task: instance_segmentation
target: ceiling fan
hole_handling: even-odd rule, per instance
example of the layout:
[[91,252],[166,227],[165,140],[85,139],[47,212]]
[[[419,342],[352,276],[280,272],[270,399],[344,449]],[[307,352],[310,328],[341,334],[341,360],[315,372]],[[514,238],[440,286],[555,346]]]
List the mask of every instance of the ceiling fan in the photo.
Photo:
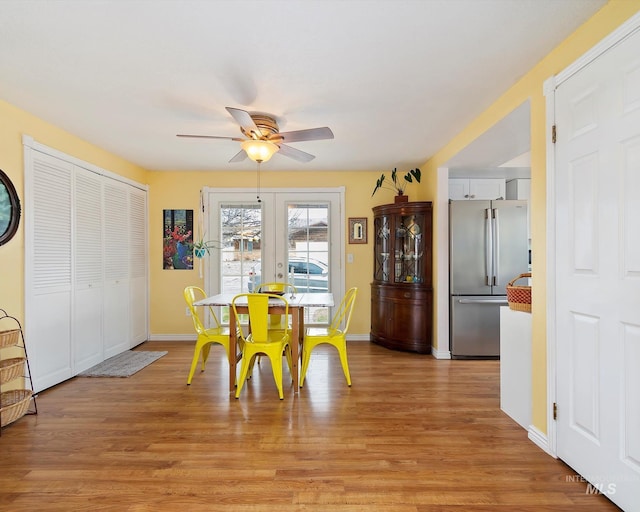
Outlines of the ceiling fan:
[[252,113],[236,108],[226,107],[226,109],[240,126],[240,130],[246,138],[221,136],[203,135],[177,134],[178,137],[234,140],[241,142],[242,149],[228,162],[232,163],[243,161],[248,157],[259,163],[268,161],[276,152],[300,162],[310,162],[315,156],[287,145],[284,143],[329,139],[333,139],[334,135],[330,128],[324,127],[285,132],[279,132],[278,124],[272,115],[261,113]]

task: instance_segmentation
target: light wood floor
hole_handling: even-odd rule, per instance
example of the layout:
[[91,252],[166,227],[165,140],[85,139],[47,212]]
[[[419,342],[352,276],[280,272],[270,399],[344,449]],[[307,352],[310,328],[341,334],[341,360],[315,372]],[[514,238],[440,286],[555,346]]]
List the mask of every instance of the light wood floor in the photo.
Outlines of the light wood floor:
[[618,510],[603,496],[586,494],[586,485],[576,481],[575,471],[549,456],[528,440],[526,432],[499,409],[499,361],[437,361],[427,356],[390,351],[367,342],[350,342],[349,351],[353,388],[346,387],[336,354],[326,348],[314,353],[306,383],[298,397],[285,387],[285,400],[279,401],[268,362],[264,359],[238,401],[228,395],[228,372],[221,347],[213,348],[206,373],[197,372],[191,386],[185,386],[193,345],[183,342],[147,342],[136,349],[166,350],[170,353],[130,378],[75,378],[40,394],[38,402],[39,415],[25,417],[3,429],[0,439],[0,511],[300,511],[323,512],[388,511],[406,512],[459,511],[595,511]]

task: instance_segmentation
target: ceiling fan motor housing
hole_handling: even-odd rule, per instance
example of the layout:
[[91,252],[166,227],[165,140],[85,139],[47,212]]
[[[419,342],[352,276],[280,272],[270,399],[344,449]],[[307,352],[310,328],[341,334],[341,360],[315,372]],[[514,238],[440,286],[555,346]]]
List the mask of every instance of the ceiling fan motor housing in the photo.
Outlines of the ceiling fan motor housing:
[[260,138],[273,140],[273,136],[278,134],[279,128],[275,119],[269,116],[261,114],[250,114],[256,126],[257,126],[261,134],[255,134],[246,130],[241,126],[241,130],[244,135],[250,138],[256,138],[256,135]]

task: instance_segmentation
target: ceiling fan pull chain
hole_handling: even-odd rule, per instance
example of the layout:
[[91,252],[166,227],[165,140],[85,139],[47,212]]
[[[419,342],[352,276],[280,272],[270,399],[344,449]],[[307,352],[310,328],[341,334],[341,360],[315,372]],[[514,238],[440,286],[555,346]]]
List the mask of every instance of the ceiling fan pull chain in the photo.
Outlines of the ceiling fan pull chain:
[[261,203],[260,194],[260,166],[261,162],[259,160],[257,163],[257,202],[260,203]]

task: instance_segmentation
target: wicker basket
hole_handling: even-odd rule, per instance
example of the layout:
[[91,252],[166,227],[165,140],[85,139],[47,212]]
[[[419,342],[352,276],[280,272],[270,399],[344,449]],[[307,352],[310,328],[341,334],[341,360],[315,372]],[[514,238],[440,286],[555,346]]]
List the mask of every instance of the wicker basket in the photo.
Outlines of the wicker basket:
[[25,415],[29,407],[32,391],[24,388],[0,393],[0,426],[3,427],[15,421]]
[[17,329],[10,330],[0,331],[0,349],[17,345],[19,340],[20,331],[21,330]]
[[13,358],[0,361],[0,384],[5,384],[19,377],[23,374],[23,370],[25,361],[25,357],[20,357],[16,358]]
[[510,309],[517,311],[527,312],[531,312],[531,286],[515,286],[514,284],[518,279],[531,277],[531,273],[523,273],[510,281],[506,287],[508,304]]

